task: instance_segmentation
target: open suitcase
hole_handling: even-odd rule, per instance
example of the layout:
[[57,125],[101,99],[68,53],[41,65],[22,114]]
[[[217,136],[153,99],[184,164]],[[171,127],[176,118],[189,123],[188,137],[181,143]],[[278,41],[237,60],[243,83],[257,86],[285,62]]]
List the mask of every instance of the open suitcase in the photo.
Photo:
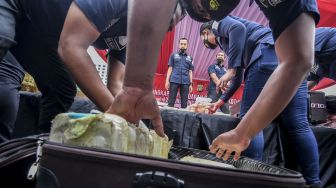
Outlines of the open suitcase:
[[[236,161],[230,159],[225,162],[217,158],[212,154],[206,151],[192,149],[173,146],[169,154],[169,159],[163,159],[109,151],[91,148],[85,148],[60,144],[47,141],[43,142],[42,151],[38,156],[37,163],[34,163],[30,171],[29,177],[34,178],[36,169],[36,188],[103,188],[111,187],[126,188],[135,187],[144,188],[156,188],[160,187],[165,188],[218,188],[231,188],[250,187],[267,188],[271,187],[285,188],[304,187],[304,180],[301,174],[293,171],[256,161],[243,157]],[[197,157],[232,164],[236,169],[225,168],[177,161],[182,157],[190,155]]]

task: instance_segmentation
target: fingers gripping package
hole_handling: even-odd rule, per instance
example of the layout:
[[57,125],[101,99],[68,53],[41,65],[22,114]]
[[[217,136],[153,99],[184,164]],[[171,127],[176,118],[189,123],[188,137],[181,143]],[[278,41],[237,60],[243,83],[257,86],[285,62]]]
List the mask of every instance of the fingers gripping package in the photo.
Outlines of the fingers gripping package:
[[149,130],[141,120],[139,126],[137,126],[116,115],[110,114],[88,114],[68,113],[64,113],[56,116],[53,121],[49,139],[53,142],[61,143],[79,146],[90,147],[102,149],[106,149],[111,151],[124,152],[141,155],[165,158],[168,158],[168,153],[172,145],[172,139],[170,142],[167,136],[161,137],[156,134],[154,130]]

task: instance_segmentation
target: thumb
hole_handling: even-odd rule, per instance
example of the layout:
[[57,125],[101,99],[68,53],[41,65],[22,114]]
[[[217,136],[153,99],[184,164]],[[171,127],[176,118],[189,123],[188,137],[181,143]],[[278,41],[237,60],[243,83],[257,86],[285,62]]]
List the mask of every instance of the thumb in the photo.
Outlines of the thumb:
[[164,137],[165,135],[163,128],[163,124],[161,116],[160,115],[152,119],[152,123],[155,131],[160,137]]

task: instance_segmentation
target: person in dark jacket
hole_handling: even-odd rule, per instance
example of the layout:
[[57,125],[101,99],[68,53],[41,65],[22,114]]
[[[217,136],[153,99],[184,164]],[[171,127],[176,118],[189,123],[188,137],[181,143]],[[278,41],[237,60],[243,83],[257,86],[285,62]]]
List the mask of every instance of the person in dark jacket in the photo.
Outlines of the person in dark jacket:
[[[217,23],[213,21],[202,24],[200,31],[201,37],[205,46],[213,48],[219,46],[224,52],[228,53],[229,58],[228,63],[237,61],[241,60],[241,65],[231,69],[236,69],[234,75],[228,77],[232,82],[230,86],[224,92],[220,100],[216,102],[212,110],[213,111],[225,103],[237,89],[241,83],[242,71],[236,71],[241,68],[245,68],[244,78],[245,84],[241,105],[240,116],[244,117],[256,100],[271,75],[278,65],[278,60],[275,52],[273,39],[271,30],[267,27],[261,25],[255,22],[250,21],[237,17],[229,16]],[[321,184],[319,177],[319,165],[318,150],[315,136],[309,126],[307,114],[307,97],[308,93],[307,84],[305,80],[299,88],[292,100],[280,114],[283,124],[287,131],[296,149],[303,175],[306,181],[316,184]],[[249,147],[242,154],[257,160],[262,160],[264,140],[262,131],[260,131],[251,142]],[[227,79],[225,75],[220,79]],[[235,57],[231,61],[230,57]],[[303,153],[308,153],[305,155],[300,155]]]
[[313,66],[308,77],[308,88],[311,89],[316,85],[318,84],[321,79],[325,77],[328,78],[332,79],[336,81],[336,28],[325,27],[321,27],[316,29],[315,40],[315,61]]
[[[115,95],[121,88],[123,77],[126,45],[128,0],[5,0],[0,0],[0,7],[0,87],[0,142],[10,139],[18,110],[20,85],[24,75],[24,70],[33,76],[42,95],[38,126],[40,132],[48,132],[50,128],[50,122],[57,114],[65,112],[70,108],[77,91],[75,82],[80,88],[96,105],[102,111],[107,111],[111,104]],[[107,88],[103,83],[87,51],[90,45],[100,49],[109,49],[109,69]],[[170,27],[183,17],[184,9],[177,3],[170,15],[172,19]],[[159,135],[164,136],[162,127],[156,128]]]
[[[319,20],[319,15],[316,0],[269,1],[259,0],[250,2],[256,2],[270,22],[270,25],[275,43],[276,54],[279,59],[279,64],[268,80],[259,96],[249,111],[240,122],[236,128],[217,137],[213,142],[210,148],[211,152],[216,153],[225,159],[234,153],[234,159],[237,160],[239,156],[248,146],[252,138],[256,135],[274,119],[288,104],[302,83],[310,69],[313,63],[314,39],[315,26]],[[127,65],[122,90],[118,94],[109,111],[109,112],[120,115],[128,120],[137,121],[144,118],[152,120],[155,127],[162,127],[162,121],[155,97],[152,92],[154,75],[156,69],[152,68],[156,64],[160,48],[161,42],[164,37],[165,29],[169,24],[169,18],[178,0],[172,1],[150,0],[133,0],[131,6],[129,24],[131,29],[128,38],[133,41],[131,46],[129,42]],[[227,16],[239,3],[239,0],[180,0],[190,16],[193,20],[204,22],[212,20],[220,20]],[[225,89],[227,83],[223,82],[220,87]],[[313,186],[314,182],[307,182],[307,186]]]

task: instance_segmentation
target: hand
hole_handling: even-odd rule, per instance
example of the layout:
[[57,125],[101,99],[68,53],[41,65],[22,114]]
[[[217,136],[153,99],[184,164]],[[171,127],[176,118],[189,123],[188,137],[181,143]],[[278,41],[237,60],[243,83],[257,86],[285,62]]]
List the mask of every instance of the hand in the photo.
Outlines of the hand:
[[193,86],[191,84],[189,87],[189,92],[190,94],[193,90]]
[[221,90],[222,92],[226,90],[229,86],[228,84],[229,82],[232,78],[230,74],[227,73],[225,74],[217,81],[216,85],[216,89],[217,93]]
[[220,99],[216,102],[211,104],[209,108],[208,109],[210,114],[212,114],[216,112],[218,108],[219,108],[223,105],[225,104],[223,100]]
[[166,90],[169,90],[170,84],[170,83],[171,82],[167,81],[166,80],[165,85]]
[[224,160],[228,160],[228,159],[231,154],[231,153],[235,152],[234,158],[235,162],[239,157],[242,151],[243,151],[249,146],[251,139],[249,138],[243,138],[241,134],[240,136],[234,129],[232,130],[224,133],[215,138],[209,148],[212,153],[216,153],[216,157],[219,158],[223,158]]
[[138,124],[141,119],[148,119],[152,120],[153,126],[155,131],[159,136],[164,137],[163,125],[159,108],[158,108],[156,100],[151,90],[146,91],[139,88],[131,87],[123,87],[121,91],[117,95],[114,101],[111,106],[106,112],[118,115],[124,118],[131,123]]
[[223,93],[227,90],[228,90],[231,84],[231,81],[229,81],[226,85],[226,87],[225,85],[222,89],[221,87],[221,92]]

